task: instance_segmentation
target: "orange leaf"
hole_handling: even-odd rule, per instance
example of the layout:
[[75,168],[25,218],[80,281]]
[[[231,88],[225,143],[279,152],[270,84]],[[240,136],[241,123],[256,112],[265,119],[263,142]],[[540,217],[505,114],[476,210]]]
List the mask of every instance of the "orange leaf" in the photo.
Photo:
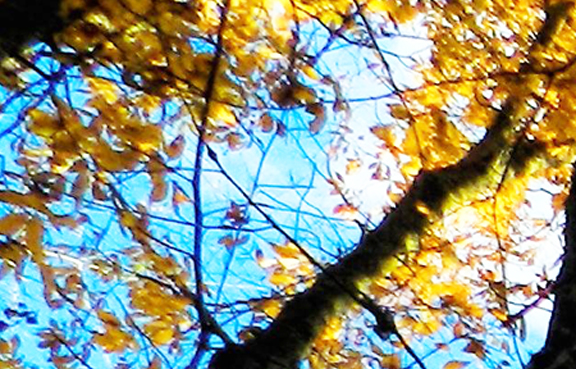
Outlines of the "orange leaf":
[[309,123],[309,129],[312,134],[316,134],[320,132],[324,125],[326,120],[325,113],[325,109],[323,104],[317,103],[307,105],[306,110],[310,114],[314,115],[314,119]]
[[263,132],[267,133],[273,131],[276,125],[274,121],[271,116],[267,114],[263,114],[257,123],[257,126],[261,128]]
[[168,188],[167,184],[163,176],[159,175],[152,175],[152,188],[151,197],[150,197],[153,202],[159,202],[165,199],[167,194]]
[[449,346],[447,344],[443,343],[436,343],[435,346],[438,350],[445,351],[449,351]]
[[11,236],[21,229],[26,221],[27,216],[22,214],[9,214],[4,217],[0,219],[0,234]]
[[292,243],[289,242],[285,244],[273,244],[274,249],[277,254],[282,258],[293,258],[297,259],[301,254],[301,252],[298,248],[297,246]]
[[469,343],[464,350],[466,352],[471,353],[477,356],[481,360],[485,359],[485,349],[482,343],[483,342],[477,341],[479,340],[472,339]]
[[346,219],[354,219],[358,214],[358,210],[353,206],[349,204],[342,204],[337,206],[336,206],[333,211],[334,213],[343,217]]
[[174,184],[174,189],[172,197],[172,203],[174,207],[183,203],[188,203],[192,202],[192,201],[181,188]]
[[466,367],[469,363],[470,362],[456,361],[449,361],[444,365],[443,369],[461,369]]
[[118,319],[111,313],[107,312],[103,310],[97,310],[97,315],[100,320],[107,325],[109,325],[119,327],[120,323]]
[[552,198],[552,206],[555,211],[559,211],[563,209],[564,209],[566,199],[567,199],[568,194],[565,192],[561,192],[557,194],[555,194]]
[[185,147],[185,140],[183,135],[178,135],[166,148],[165,146],[164,150],[166,154],[169,158],[174,159],[180,157]]
[[44,232],[44,227],[42,223],[39,219],[34,217],[29,220],[27,224],[26,235],[26,243],[28,250],[32,253],[32,258],[36,263],[41,264],[44,259],[44,253],[42,248],[42,244]]
[[401,362],[399,356],[395,354],[391,354],[393,355],[384,355],[381,359],[380,363],[383,368],[392,369],[400,369],[401,367]]
[[225,218],[231,222],[233,226],[238,227],[244,225],[248,223],[248,218],[246,212],[246,208],[242,206],[235,204],[237,203],[232,202],[226,213]]
[[146,369],[160,369],[162,364],[159,356],[155,356],[153,360],[152,360],[150,364]]
[[226,135],[226,140],[228,144],[228,147],[232,150],[238,150],[243,147],[244,143],[242,142],[243,138],[240,134],[233,132]]
[[228,250],[232,249],[234,247],[245,243],[249,240],[247,236],[242,236],[238,237],[238,236],[227,235],[219,239],[218,243],[225,246]]

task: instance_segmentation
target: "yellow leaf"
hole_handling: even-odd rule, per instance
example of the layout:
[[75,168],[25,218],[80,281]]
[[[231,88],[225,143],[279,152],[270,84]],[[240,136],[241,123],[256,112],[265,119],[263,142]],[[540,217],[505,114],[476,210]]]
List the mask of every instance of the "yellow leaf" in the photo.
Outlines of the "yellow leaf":
[[425,203],[419,200],[418,200],[415,205],[417,211],[421,214],[426,216],[430,215],[431,210],[430,209]]
[[277,299],[269,299],[267,300],[266,300],[260,304],[260,309],[269,317],[273,318],[277,317],[281,310],[282,306],[281,302]]
[[309,65],[305,65],[301,70],[305,75],[314,80],[319,80],[321,79],[321,75],[311,66]]
[[32,109],[28,114],[31,120],[29,127],[30,131],[35,134],[46,139],[51,138],[57,131],[62,129],[61,125],[58,119],[52,115],[45,112],[37,109]]
[[130,211],[126,210],[121,210],[119,213],[120,220],[120,224],[124,227],[131,229],[137,226],[139,222],[138,218]]
[[272,274],[269,279],[270,283],[271,283],[276,286],[282,287],[287,286],[289,286],[296,283],[297,281],[296,277],[285,272],[281,271],[277,271]]
[[131,150],[118,151],[111,148],[106,142],[100,141],[99,143],[91,148],[90,153],[98,165],[104,170],[114,172],[124,170],[132,170],[138,162],[140,154]]
[[362,164],[360,160],[356,159],[349,159],[346,165],[346,174],[351,174],[355,173],[360,169],[361,165]]
[[404,140],[403,145],[404,153],[412,157],[412,159],[416,158],[420,155],[421,151],[421,144],[419,141],[419,133],[417,130],[420,125],[417,121],[408,128],[406,132],[406,136]]
[[330,316],[324,326],[321,333],[319,335],[319,339],[329,341],[337,340],[341,334],[343,322],[342,317],[336,316]]
[[394,3],[392,3],[388,1],[378,0],[370,0],[366,3],[366,7],[369,12],[386,14],[387,13],[392,9],[394,8]]
[[174,335],[174,329],[171,322],[167,322],[164,320],[156,320],[149,323],[144,326],[144,331],[146,335],[150,338],[155,345],[163,345],[169,343],[173,339]]
[[117,84],[108,80],[102,78],[92,77],[88,77],[87,80],[89,86],[93,94],[101,98],[108,104],[114,104],[118,99],[119,90]]
[[119,353],[125,351],[129,347],[134,347],[135,343],[131,335],[111,325],[107,325],[106,333],[102,334],[96,334],[93,338],[93,342],[103,348],[107,352],[114,352]]
[[135,309],[140,310],[145,313],[152,316],[163,316],[171,312],[172,314],[184,312],[190,301],[185,298],[178,296],[174,296],[164,291],[161,287],[154,283],[149,281],[148,281],[133,287],[130,293],[131,301],[132,305]]
[[316,94],[314,90],[308,87],[301,84],[296,84],[292,89],[292,95],[296,101],[306,104],[310,104],[316,100]]
[[401,167],[401,171],[402,175],[406,178],[411,178],[417,176],[420,171],[422,167],[421,160],[417,157],[412,157],[410,161]]
[[156,150],[161,146],[162,138],[162,132],[161,128],[155,125],[146,125],[142,126],[132,134],[131,138],[131,142],[140,150],[145,153],[150,153]]
[[143,15],[147,13],[151,9],[153,5],[152,0],[125,0],[130,10],[136,13],[136,14]]
[[393,127],[391,126],[375,126],[370,128],[371,132],[379,139],[383,141],[387,147],[393,147],[397,146],[397,142],[398,142],[397,138],[393,133],[392,131]]
[[238,120],[232,110],[231,106],[221,103],[216,102],[212,102],[210,105],[208,116],[215,121],[220,122],[229,127],[234,127],[238,125]]

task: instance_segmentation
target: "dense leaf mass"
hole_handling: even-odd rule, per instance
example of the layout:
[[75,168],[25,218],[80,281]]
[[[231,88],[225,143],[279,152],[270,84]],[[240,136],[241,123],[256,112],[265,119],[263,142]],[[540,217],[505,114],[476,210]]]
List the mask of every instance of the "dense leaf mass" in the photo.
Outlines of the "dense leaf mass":
[[[576,358],[571,342],[576,333],[571,311],[574,301],[575,189],[570,187],[576,135],[576,5],[567,0],[414,0],[0,0],[0,289],[8,291],[0,303],[0,367],[86,368],[337,369],[378,368],[573,368]],[[551,320],[547,336],[541,322]]]

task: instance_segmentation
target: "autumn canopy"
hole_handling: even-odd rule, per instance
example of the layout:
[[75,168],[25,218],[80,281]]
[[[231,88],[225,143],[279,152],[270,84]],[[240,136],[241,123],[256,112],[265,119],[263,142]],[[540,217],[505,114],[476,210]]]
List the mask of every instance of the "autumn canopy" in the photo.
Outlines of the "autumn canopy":
[[[572,1],[434,0],[196,0],[0,0],[0,290],[8,292],[0,300],[0,368],[209,368],[213,369],[508,368],[576,368],[576,321],[570,314],[576,303],[576,188],[571,188],[576,139],[576,6]],[[529,327],[540,318],[540,332]]]

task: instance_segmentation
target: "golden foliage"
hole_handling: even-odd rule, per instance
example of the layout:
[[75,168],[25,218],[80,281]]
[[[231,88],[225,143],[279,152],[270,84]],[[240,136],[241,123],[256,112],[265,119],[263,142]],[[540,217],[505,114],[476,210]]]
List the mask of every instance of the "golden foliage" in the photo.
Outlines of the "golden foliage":
[[[2,51],[0,84],[21,94],[39,96],[28,75],[38,73],[50,86],[41,100],[21,109],[25,128],[14,145],[21,171],[9,174],[20,182],[13,189],[1,182],[0,203],[8,209],[0,218],[0,259],[13,270],[22,269],[30,259],[42,277],[45,299],[52,308],[66,301],[76,308],[87,303],[83,276],[64,273],[51,257],[75,259],[51,245],[52,231],[66,227],[80,234],[101,220],[87,209],[95,203],[116,213],[120,231],[132,236],[135,245],[119,245],[116,260],[99,249],[79,251],[74,270],[96,270],[104,283],[114,281],[127,288],[130,304],[125,320],[156,345],[176,349],[183,336],[181,327],[192,326],[189,309],[195,302],[181,292],[197,282],[197,293],[206,293],[206,287],[186,273],[198,256],[154,235],[163,216],[149,214],[151,208],[177,213],[179,226],[188,222],[177,212],[186,207],[204,204],[174,180],[191,156],[207,150],[210,165],[217,164],[214,147],[233,152],[258,147],[271,137],[287,135],[283,113],[300,113],[307,133],[320,143],[325,133],[344,140],[353,101],[337,77],[328,75],[320,58],[348,43],[377,56],[393,101],[388,101],[386,123],[371,124],[370,132],[377,140],[378,152],[369,154],[379,160],[386,152],[397,162],[397,173],[384,175],[380,165],[371,179],[390,182],[389,200],[410,192],[410,183],[423,171],[440,175],[440,191],[452,191],[452,183],[471,174],[447,172],[466,160],[479,163],[469,171],[482,171],[482,165],[491,164],[477,180],[453,191],[438,210],[424,197],[434,198],[433,188],[411,207],[426,225],[398,241],[406,246],[375,275],[354,286],[396,311],[398,330],[408,338],[433,336],[457,317],[452,334],[457,338],[482,331],[482,319],[488,314],[506,324],[509,318],[508,297],[518,292],[531,299],[538,289],[528,285],[515,289],[506,283],[504,269],[508,259],[530,260],[529,251],[517,247],[517,227],[531,184],[538,180],[560,187],[550,198],[554,214],[562,212],[576,137],[576,42],[575,7],[569,2],[469,0],[443,2],[391,0],[260,0],[242,1],[102,0],[62,0],[58,13],[63,27],[44,37],[46,47],[17,48],[18,57]],[[271,242],[269,257],[257,256],[257,264],[266,271],[268,285],[284,294],[298,294],[313,284],[319,268],[298,244]],[[413,65],[417,82],[413,88],[399,88],[386,55],[375,39],[407,25],[425,29],[430,46],[430,60]],[[326,317],[308,359],[312,368],[361,368],[361,353],[343,348],[347,329],[343,315]],[[135,338],[113,312],[103,311],[99,302],[93,305],[102,326],[90,341],[110,354],[139,349]],[[250,241],[242,229],[252,222],[247,209],[234,203],[225,210],[226,233],[215,242],[231,255]],[[508,123],[499,157],[469,158],[470,149],[504,119]],[[335,215],[350,220],[364,220],[363,207],[347,199],[344,180],[330,180],[345,201],[332,208]],[[118,191],[126,177],[141,173],[146,177],[146,200],[128,198]],[[272,298],[249,304],[253,311],[275,319],[285,304],[281,299]],[[361,174],[368,164],[360,157],[346,157],[345,175]],[[400,356],[374,350],[382,367],[401,368]],[[464,350],[484,361],[487,354],[483,342],[472,339]],[[315,32],[324,32],[325,48],[300,40]],[[56,335],[44,333],[43,347],[61,346]],[[444,369],[464,369],[466,362],[448,361]],[[60,72],[47,75],[45,64],[55,64]],[[71,198],[73,217],[61,211]],[[193,232],[207,232],[209,226],[201,221]],[[156,252],[157,244],[181,256]],[[80,86],[72,97],[68,90],[75,82]],[[6,341],[0,341],[0,352],[9,351]],[[162,366],[155,357],[148,367]],[[201,140],[195,152],[188,146]],[[209,173],[198,165],[192,170]],[[216,315],[221,306],[210,307]]]

